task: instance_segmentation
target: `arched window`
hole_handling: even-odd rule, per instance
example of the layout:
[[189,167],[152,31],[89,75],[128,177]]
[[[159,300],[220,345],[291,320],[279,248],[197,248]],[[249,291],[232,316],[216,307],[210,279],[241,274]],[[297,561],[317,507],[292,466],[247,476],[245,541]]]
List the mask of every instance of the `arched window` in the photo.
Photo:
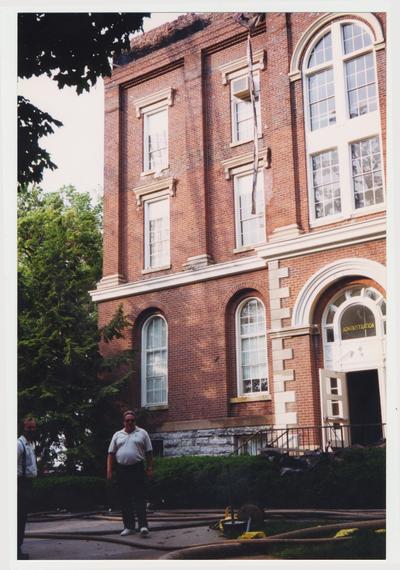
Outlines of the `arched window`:
[[379,108],[374,44],[371,30],[362,21],[335,20],[319,32],[304,54],[303,65],[303,78],[305,109],[309,196],[311,225],[315,226],[384,208],[384,186],[381,153]]
[[142,329],[142,405],[147,406],[167,404],[168,398],[167,392],[168,374],[168,343],[167,324],[164,318],[160,315],[154,315],[147,319]]
[[335,342],[339,340],[344,341],[375,336],[383,337],[386,333],[386,305],[383,295],[372,287],[354,286],[334,297],[325,311],[323,319],[324,337],[325,342],[330,343]]
[[237,361],[238,395],[248,395],[268,392],[268,370],[266,336],[266,332],[265,309],[263,303],[257,298],[247,298],[237,307],[236,317]]

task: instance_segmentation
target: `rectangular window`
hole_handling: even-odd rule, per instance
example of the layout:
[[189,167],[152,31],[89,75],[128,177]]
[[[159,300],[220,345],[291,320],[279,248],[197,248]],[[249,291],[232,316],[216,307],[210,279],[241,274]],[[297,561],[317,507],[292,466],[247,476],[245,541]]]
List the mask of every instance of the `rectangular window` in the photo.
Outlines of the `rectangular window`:
[[354,199],[355,208],[359,209],[384,202],[382,172],[380,148],[379,139],[377,135],[351,144],[351,150],[352,172]]
[[256,205],[255,214],[252,214],[252,195],[253,173],[248,173],[235,176],[234,180],[236,211],[236,221],[237,247],[256,244],[265,241],[265,214],[263,176],[260,170],[257,176],[256,192],[255,199]]
[[375,69],[373,55],[374,54],[371,53],[355,58],[345,63],[347,91],[350,119],[377,110],[377,101],[375,79]]
[[146,201],[145,206],[145,268],[155,268],[170,265],[170,234],[169,211],[169,198],[152,201]]
[[341,213],[341,202],[339,176],[338,151],[335,149],[312,156],[312,176],[314,195],[315,218],[317,219]]
[[334,88],[333,69],[328,69],[313,75],[308,78],[308,87],[311,130],[322,128],[336,123],[335,97]]
[[157,172],[168,167],[168,111],[166,107],[162,109],[144,114],[144,171],[153,170]]
[[[253,139],[254,133],[254,125],[253,106],[251,100],[250,87],[247,75],[231,80],[232,117],[232,126],[233,130],[232,135],[233,142],[247,141]],[[255,92],[255,103],[258,131],[259,135],[261,132],[259,91],[259,75],[255,74],[253,77]]]

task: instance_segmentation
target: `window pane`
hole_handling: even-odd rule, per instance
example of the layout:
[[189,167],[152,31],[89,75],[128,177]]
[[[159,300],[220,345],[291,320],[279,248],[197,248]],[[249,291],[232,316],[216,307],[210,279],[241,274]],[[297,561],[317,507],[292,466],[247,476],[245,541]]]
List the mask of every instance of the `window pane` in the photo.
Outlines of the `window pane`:
[[159,267],[170,264],[170,239],[169,216],[169,198],[148,203],[146,207],[147,218],[146,229],[146,240],[147,262],[147,267]]
[[352,118],[377,110],[377,101],[375,79],[375,70],[373,54],[369,53],[346,63],[345,66],[346,81],[348,98],[349,112],[350,118]]
[[372,40],[371,36],[365,29],[358,25],[354,24],[344,24],[342,28],[344,51],[345,54],[352,53],[352,52],[363,48],[368,46],[372,44]]
[[383,202],[383,186],[381,160],[379,140],[378,136],[366,139],[351,144],[352,172],[355,207],[357,209],[374,205]]
[[341,204],[339,178],[338,157],[337,149],[316,155],[312,157],[312,173],[314,192],[314,196],[315,214],[316,218],[320,218],[340,213],[341,211]]
[[310,112],[311,131],[328,126],[336,122],[336,118],[333,75],[333,69],[328,69],[313,75],[308,78],[309,106]]
[[[242,141],[246,140],[253,139],[254,135],[254,128],[253,105],[249,93],[248,97],[239,97],[234,94],[234,88],[235,82],[231,81],[231,88],[232,111],[233,133],[233,138],[234,142]],[[260,83],[258,74],[254,74],[253,78],[255,90],[255,104],[258,134],[261,134],[260,102],[259,97]]]
[[374,336],[376,335],[375,320],[373,313],[369,308],[363,305],[352,305],[344,311],[341,320],[341,326],[340,324],[342,339],[344,340]]
[[168,162],[168,113],[167,109],[163,109],[157,112],[145,115],[145,145],[144,154],[145,170],[152,170],[159,171],[166,167]]
[[330,61],[332,58],[332,46],[331,33],[328,33],[317,43],[312,52],[310,56],[308,64],[308,68]]
[[241,366],[241,384],[243,393],[256,393],[268,390],[267,373],[267,362],[265,320],[265,311],[261,302],[256,299],[249,299],[242,307],[238,316],[238,321],[240,340],[239,346]]
[[251,214],[252,206],[252,192],[253,174],[235,177],[235,189],[237,196],[236,202],[237,206],[236,217],[238,229],[238,246],[251,245],[265,241],[265,216],[263,176],[261,170],[257,176],[255,203],[255,214]]

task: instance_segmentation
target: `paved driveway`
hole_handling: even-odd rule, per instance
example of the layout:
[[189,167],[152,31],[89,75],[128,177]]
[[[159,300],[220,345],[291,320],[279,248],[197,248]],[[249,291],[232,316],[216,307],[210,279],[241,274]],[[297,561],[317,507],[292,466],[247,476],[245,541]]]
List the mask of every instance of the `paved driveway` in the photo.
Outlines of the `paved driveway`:
[[[157,559],[166,552],[189,546],[219,542],[224,540],[220,533],[210,529],[206,521],[203,526],[188,526],[184,528],[165,528],[181,524],[188,525],[197,524],[195,513],[194,517],[186,521],[153,520],[149,519],[151,532],[144,538],[137,534],[120,537],[121,523],[118,516],[113,520],[107,520],[107,517],[75,518],[64,519],[56,517],[52,521],[36,522],[28,522],[23,550],[29,554],[31,560],[98,560]],[[163,519],[168,514],[163,511]],[[214,516],[216,521],[221,516]]]

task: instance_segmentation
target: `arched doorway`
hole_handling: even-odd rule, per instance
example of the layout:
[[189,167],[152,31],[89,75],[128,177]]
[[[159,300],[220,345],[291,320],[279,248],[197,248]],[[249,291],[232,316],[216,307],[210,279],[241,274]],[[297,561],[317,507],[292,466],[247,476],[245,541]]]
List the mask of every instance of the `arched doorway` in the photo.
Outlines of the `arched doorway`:
[[322,319],[324,367],[320,372],[320,387],[322,420],[324,427],[325,442],[339,439],[345,445],[356,444],[366,445],[378,442],[385,436],[382,426],[385,422],[385,368],[386,304],[383,295],[373,287],[358,285],[352,285],[333,296],[325,308]]

